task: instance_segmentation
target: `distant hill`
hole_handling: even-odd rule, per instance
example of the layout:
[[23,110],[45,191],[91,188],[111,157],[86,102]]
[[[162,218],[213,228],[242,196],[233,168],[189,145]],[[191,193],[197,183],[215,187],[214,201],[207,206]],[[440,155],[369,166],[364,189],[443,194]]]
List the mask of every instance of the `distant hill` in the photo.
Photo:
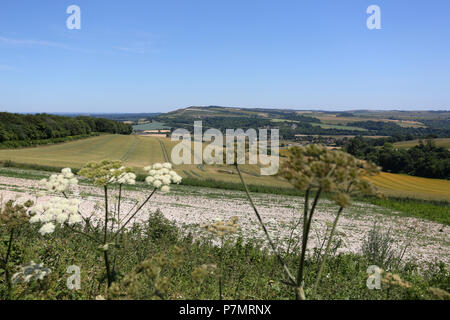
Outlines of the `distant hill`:
[[450,136],[450,111],[394,111],[363,110],[330,112],[330,111],[255,108],[248,108],[213,106],[192,106],[159,115],[152,119],[174,128],[184,128],[192,131],[194,121],[202,120],[204,128],[233,129],[240,128],[244,129],[253,128],[278,128],[283,139],[288,140],[294,140],[297,135],[361,135],[363,131],[366,136],[397,136],[396,141],[432,136],[445,138]]
[[184,116],[199,118],[218,117],[237,117],[242,116],[264,118],[283,118],[287,116],[296,114],[298,112],[294,110],[273,109],[255,108],[222,107],[218,106],[192,106],[187,108],[181,109],[164,114],[162,115],[169,118],[174,118]]

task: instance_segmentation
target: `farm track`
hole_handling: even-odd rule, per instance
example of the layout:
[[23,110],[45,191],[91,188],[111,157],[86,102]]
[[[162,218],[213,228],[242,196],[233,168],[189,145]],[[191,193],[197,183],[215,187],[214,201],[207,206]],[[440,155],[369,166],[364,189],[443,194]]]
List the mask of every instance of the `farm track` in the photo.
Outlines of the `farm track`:
[[162,154],[163,152],[164,161],[166,162],[170,162],[170,160],[166,147],[164,143],[161,139],[158,139],[159,142],[161,146]]
[[131,146],[130,147],[121,158],[120,160],[125,162],[126,161],[127,161],[132,153],[136,150],[139,143],[139,140],[137,136],[136,135],[132,135],[134,136],[134,140]]

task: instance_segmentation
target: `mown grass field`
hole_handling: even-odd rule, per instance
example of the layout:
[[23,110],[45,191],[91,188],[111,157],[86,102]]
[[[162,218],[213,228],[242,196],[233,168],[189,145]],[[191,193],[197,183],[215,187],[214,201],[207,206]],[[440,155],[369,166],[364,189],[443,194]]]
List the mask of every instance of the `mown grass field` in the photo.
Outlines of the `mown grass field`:
[[307,115],[317,118],[324,124],[336,125],[347,125],[351,123],[363,121],[374,121],[391,122],[396,124],[402,127],[411,127],[413,128],[426,127],[424,124],[418,121],[405,119],[400,120],[386,119],[382,117],[366,116],[367,117],[361,116],[348,117],[329,114],[325,114],[318,112],[316,113],[314,112]]
[[382,172],[382,173],[375,177],[371,178],[372,182],[385,194],[397,197],[404,197],[424,199],[435,200],[450,200],[450,181],[446,180],[424,178],[398,174],[394,174]]
[[[401,148],[408,149],[413,147],[419,144],[419,140],[412,140],[410,141],[403,141],[395,143],[394,146]],[[438,147],[442,147],[450,149],[450,138],[436,138],[438,139],[433,139],[433,140]]]
[[[79,169],[88,162],[106,160],[122,160],[125,164],[138,170],[152,163],[170,161],[171,150],[177,143],[169,139],[150,137],[115,135],[103,135],[98,137],[62,144],[32,148],[8,150],[0,150],[0,161],[11,161],[22,164],[29,164],[53,167],[68,167]],[[202,180],[211,179],[239,183],[237,173],[232,167],[224,165],[211,166],[201,165],[181,165],[175,169],[183,176]],[[260,176],[258,167],[253,165],[243,165],[242,170],[249,184],[260,184],[269,186],[276,185],[283,187],[290,187],[288,183],[277,178],[269,176]]]
[[[96,137],[62,144],[32,148],[9,150],[0,150],[0,161],[11,161],[21,164],[29,164],[53,167],[69,167],[78,169],[88,162],[106,159],[115,160],[121,160],[127,165],[139,169],[151,163],[169,161],[172,149],[177,143],[168,139],[149,137],[114,135],[103,135]],[[395,174],[383,173],[372,179],[382,192],[389,196],[414,198],[432,200],[450,200],[450,181],[434,179],[429,179]],[[233,166],[219,165],[183,165],[176,167],[176,171],[184,177],[200,180],[213,180],[239,184],[239,178]],[[255,165],[242,165],[241,169],[248,184],[284,188],[289,188],[290,184],[280,178],[272,176],[260,176],[260,168]]]

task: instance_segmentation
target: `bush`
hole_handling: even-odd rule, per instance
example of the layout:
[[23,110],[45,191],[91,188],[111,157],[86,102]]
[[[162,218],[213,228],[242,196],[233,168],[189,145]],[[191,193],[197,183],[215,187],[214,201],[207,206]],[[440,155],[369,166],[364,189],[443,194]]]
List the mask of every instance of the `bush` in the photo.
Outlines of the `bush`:
[[386,270],[392,269],[394,266],[398,266],[402,259],[404,252],[406,248],[401,252],[397,252],[394,246],[395,242],[391,235],[390,230],[383,232],[374,224],[373,228],[369,232],[366,238],[363,242],[362,248],[362,252],[370,264],[383,268]]

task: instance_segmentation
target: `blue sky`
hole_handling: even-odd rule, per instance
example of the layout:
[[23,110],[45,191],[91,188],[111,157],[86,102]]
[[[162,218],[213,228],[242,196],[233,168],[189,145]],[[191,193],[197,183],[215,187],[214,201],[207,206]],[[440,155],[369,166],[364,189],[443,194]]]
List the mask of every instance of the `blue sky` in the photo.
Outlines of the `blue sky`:
[[[450,109],[450,0],[417,1],[395,0],[328,0],[293,1],[273,0],[203,0],[165,1],[133,0],[124,1],[88,0],[2,0],[0,4],[0,111],[19,112],[164,112],[193,105],[218,105],[225,106],[336,110],[355,109]],[[381,7],[382,30],[368,30],[366,26],[367,8],[371,3]],[[81,8],[81,30],[69,30],[66,26],[66,8],[73,3]]]

